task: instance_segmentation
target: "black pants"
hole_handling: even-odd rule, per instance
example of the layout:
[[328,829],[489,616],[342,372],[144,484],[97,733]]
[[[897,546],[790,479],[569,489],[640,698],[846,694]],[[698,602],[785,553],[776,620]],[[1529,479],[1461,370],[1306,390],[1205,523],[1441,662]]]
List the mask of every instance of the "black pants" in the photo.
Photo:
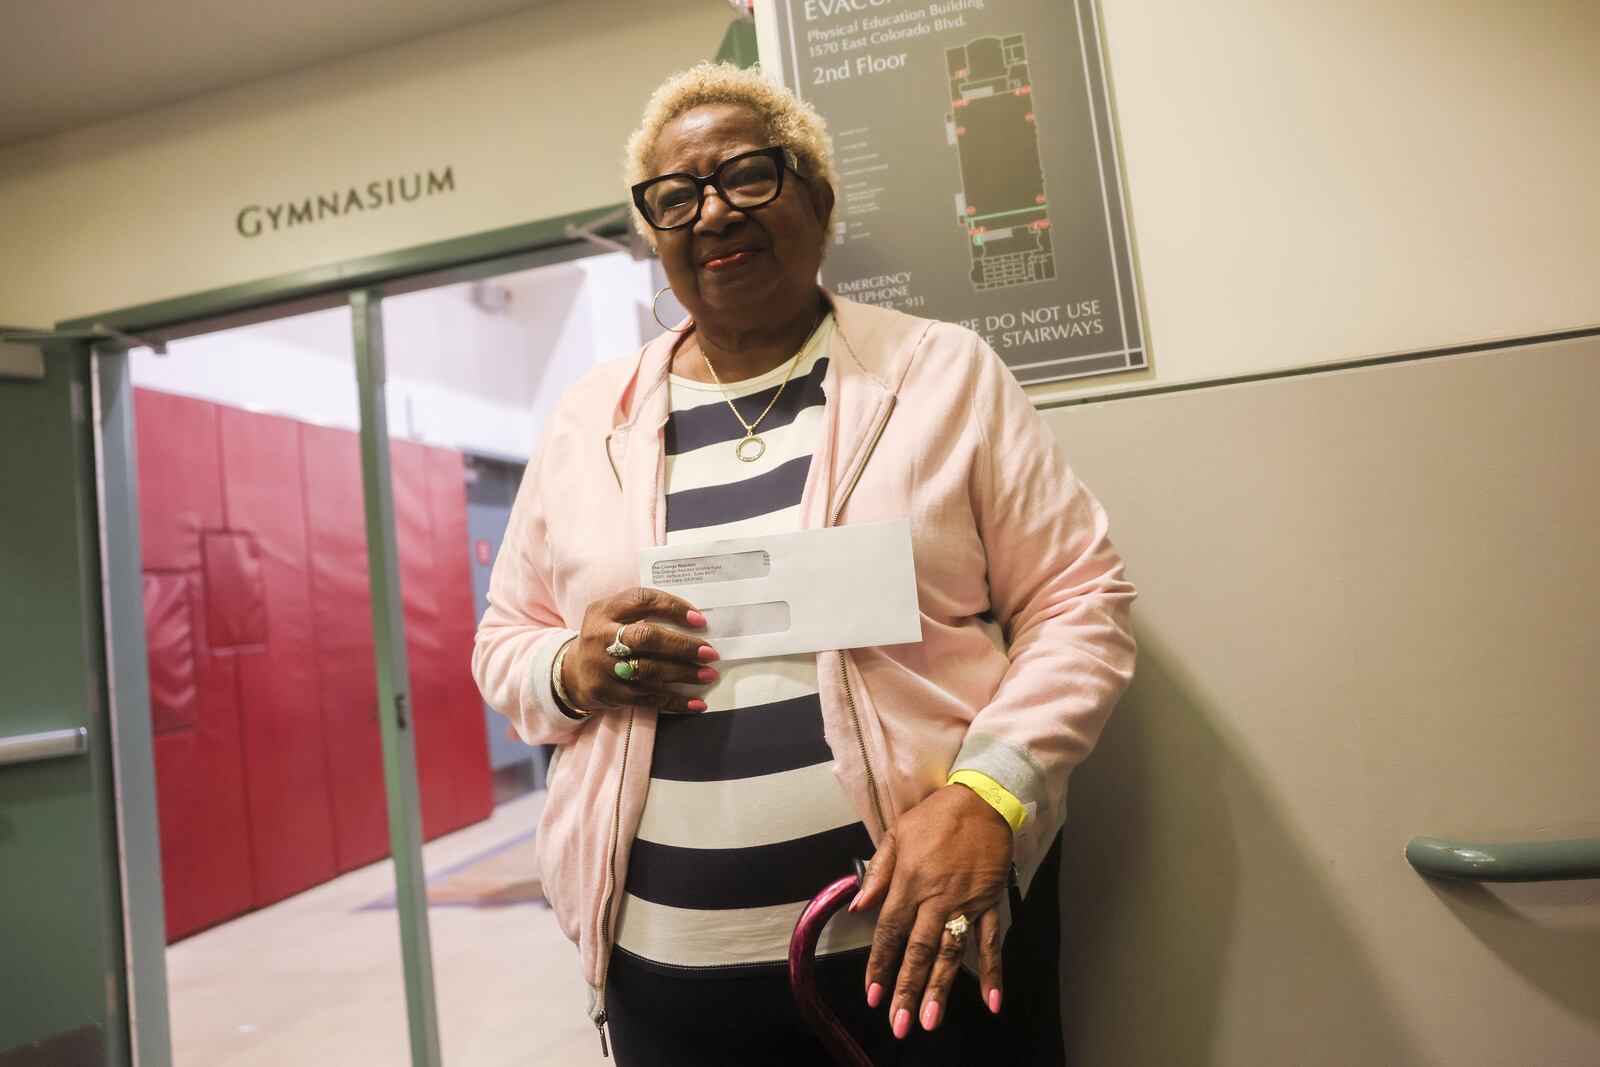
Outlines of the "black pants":
[[[870,1010],[864,1000],[866,951],[819,960],[816,983],[828,1004],[879,1067],[1055,1067],[1064,1063],[1058,984],[1059,920],[1057,885],[1060,845],[1058,837],[1018,911],[1004,948],[1003,1011],[994,1017],[982,1003],[976,981],[964,971],[959,975],[938,1030],[927,1034],[914,1019],[908,1038],[896,1041],[889,1028],[886,1004]],[[747,1064],[762,1067],[825,1067],[833,1062],[797,1011],[785,972],[715,977],[668,975],[621,952],[614,952],[608,973],[607,1004],[612,1048],[618,1067],[692,1067]]]

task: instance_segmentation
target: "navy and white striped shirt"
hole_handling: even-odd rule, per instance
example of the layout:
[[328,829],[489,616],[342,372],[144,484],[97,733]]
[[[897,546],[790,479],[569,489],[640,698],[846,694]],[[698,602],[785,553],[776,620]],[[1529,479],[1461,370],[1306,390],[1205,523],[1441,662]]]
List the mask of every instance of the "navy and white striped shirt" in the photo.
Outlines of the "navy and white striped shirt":
[[[625,880],[616,939],[617,948],[645,961],[681,967],[782,964],[795,923],[806,902],[824,886],[849,872],[851,857],[871,858],[871,839],[832,771],[833,757],[824,738],[814,654],[717,663],[722,677],[702,693],[710,708],[699,715],[660,715],[647,797]],[[757,429],[767,449],[756,462],[744,463],[734,453],[744,431],[715,385],[672,376],[669,380],[671,414],[665,430],[667,543],[678,544],[799,529],[799,501],[824,417],[823,382],[834,325],[829,315],[803,351],[777,403]],[[789,368],[785,365],[727,388],[746,420],[760,415]],[[842,913],[829,923],[818,954],[834,953],[870,944],[872,918]]]

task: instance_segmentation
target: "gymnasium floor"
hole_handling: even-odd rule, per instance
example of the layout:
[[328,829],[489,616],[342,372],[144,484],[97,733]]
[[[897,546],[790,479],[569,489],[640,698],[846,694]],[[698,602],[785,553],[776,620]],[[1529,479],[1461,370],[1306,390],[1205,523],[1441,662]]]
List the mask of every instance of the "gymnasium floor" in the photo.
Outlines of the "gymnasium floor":
[[[189,938],[167,950],[174,1061],[177,1067],[280,1067],[284,1065],[409,1065],[408,1042],[391,865],[382,861],[279,903]],[[430,881],[432,949],[444,1064],[454,1067],[610,1064],[600,1058],[598,1035],[586,1015],[587,998],[576,955],[545,906],[527,901],[527,886],[517,884],[544,794],[536,792],[502,803],[489,820],[428,843],[424,850]]]

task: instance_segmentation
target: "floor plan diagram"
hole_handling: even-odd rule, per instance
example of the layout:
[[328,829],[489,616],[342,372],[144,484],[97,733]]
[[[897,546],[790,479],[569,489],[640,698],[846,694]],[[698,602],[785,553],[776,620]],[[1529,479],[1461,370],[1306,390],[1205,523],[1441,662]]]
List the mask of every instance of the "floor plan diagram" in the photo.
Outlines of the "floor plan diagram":
[[968,235],[971,263],[970,281],[976,290],[988,290],[1055,278],[1047,204],[1023,34],[982,38],[946,50],[951,107],[946,116],[946,135],[959,157],[961,188],[955,195],[956,219]]

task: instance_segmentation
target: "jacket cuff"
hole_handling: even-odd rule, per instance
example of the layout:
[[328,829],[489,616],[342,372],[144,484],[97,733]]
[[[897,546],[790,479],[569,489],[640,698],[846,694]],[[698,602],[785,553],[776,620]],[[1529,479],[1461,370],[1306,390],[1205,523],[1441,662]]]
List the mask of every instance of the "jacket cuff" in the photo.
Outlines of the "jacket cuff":
[[558,732],[573,732],[582,726],[584,720],[572,718],[563,712],[552,689],[551,679],[554,660],[560,649],[570,640],[578,636],[577,631],[563,629],[552,632],[538,642],[533,648],[527,673],[522,686],[521,707],[523,721],[537,717],[546,728]]
[[[974,772],[980,780],[985,779],[1013,801],[1022,812],[1021,821],[1013,823],[1005,810],[996,805],[997,809],[1012,824],[1014,833],[1045,806],[1045,774],[1040,762],[1024,747],[1013,741],[988,734],[969,733],[951,768],[949,781],[957,780],[956,776],[965,772]],[[971,782],[965,782],[988,801],[994,803],[986,793]]]
[[1006,822],[1014,834],[1020,831],[1029,817],[1028,811],[1016,797],[990,777],[975,770],[965,769],[952,772],[945,783],[965,785],[996,810]]

